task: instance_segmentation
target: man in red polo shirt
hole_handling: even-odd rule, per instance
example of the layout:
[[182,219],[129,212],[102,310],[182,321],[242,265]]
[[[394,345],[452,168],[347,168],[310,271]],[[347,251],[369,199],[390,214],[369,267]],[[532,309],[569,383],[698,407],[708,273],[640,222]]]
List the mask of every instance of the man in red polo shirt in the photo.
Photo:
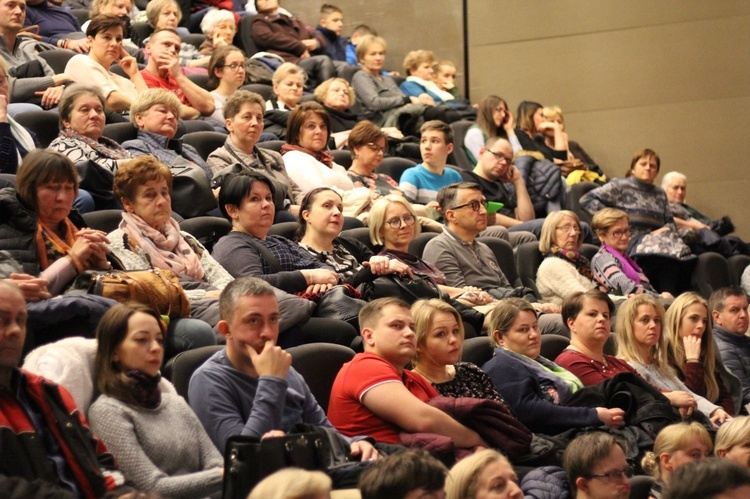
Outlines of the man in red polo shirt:
[[154,32],[145,47],[145,52],[149,56],[147,67],[140,72],[149,88],[161,88],[172,91],[177,95],[181,102],[179,117],[183,119],[198,119],[202,115],[207,116],[211,115],[215,109],[214,101],[210,93],[193,82],[182,73],[178,56],[181,45],[181,40],[177,32],[171,29],[162,29]]

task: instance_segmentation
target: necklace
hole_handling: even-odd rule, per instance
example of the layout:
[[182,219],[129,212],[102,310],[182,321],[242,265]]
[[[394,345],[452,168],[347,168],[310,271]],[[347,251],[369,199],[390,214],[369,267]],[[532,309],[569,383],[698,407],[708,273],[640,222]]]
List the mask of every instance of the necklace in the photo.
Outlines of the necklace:
[[454,377],[454,373],[449,372],[449,366],[446,366],[444,372],[447,379],[442,381],[436,381],[429,377],[422,371],[416,368],[411,369],[416,372],[426,379],[432,384],[439,384],[451,381]]

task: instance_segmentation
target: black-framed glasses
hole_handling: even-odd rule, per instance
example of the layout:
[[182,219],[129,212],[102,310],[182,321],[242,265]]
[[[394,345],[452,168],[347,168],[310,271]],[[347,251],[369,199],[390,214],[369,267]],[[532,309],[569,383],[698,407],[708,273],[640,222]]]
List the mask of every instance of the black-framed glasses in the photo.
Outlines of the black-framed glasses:
[[621,483],[624,477],[628,479],[633,477],[634,473],[634,470],[632,466],[628,466],[627,468],[613,471],[601,474],[596,474],[588,475],[587,478],[599,478],[607,481],[611,483]]
[[457,210],[466,207],[470,207],[473,211],[477,212],[481,209],[479,208],[486,205],[487,201],[486,199],[482,199],[481,201],[477,200],[474,200],[468,203],[451,208],[451,210]]
[[506,156],[502,153],[500,152],[496,152],[489,149],[487,149],[487,153],[488,152],[494,156],[498,161],[502,161],[506,163],[510,164],[512,160],[513,159]]
[[221,67],[227,69],[228,68],[233,71],[237,71],[240,68],[244,68],[244,63],[234,63],[230,64],[226,64]]
[[398,229],[402,227],[402,225],[409,227],[413,226],[416,222],[416,218],[412,215],[408,215],[402,218],[395,218],[385,221],[392,229]]

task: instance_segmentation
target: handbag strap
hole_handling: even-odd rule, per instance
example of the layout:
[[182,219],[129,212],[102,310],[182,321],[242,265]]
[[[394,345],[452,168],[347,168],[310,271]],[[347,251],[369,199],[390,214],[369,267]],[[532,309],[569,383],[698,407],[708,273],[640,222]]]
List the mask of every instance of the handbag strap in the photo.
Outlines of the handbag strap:
[[257,249],[261,256],[266,262],[269,265],[271,272],[276,273],[282,272],[283,270],[279,261],[265,245],[257,241],[251,236],[248,240]]

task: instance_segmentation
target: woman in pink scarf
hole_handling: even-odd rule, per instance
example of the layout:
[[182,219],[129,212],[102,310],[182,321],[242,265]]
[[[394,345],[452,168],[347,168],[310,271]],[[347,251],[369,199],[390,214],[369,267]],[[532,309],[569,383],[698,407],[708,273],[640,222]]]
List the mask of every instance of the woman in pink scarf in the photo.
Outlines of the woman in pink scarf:
[[602,289],[611,294],[625,296],[646,293],[666,299],[673,299],[672,295],[668,292],[660,293],[655,290],[642,270],[634,260],[627,255],[627,248],[630,240],[631,232],[628,215],[624,211],[613,208],[604,208],[595,214],[592,221],[592,228],[602,243],[601,248],[592,259],[591,264],[593,276]]
[[232,279],[228,272],[212,258],[208,251],[190,234],[180,231],[179,225],[172,217],[171,199],[172,175],[168,167],[151,156],[141,156],[120,167],[114,176],[114,193],[124,206],[123,219],[118,229],[108,235],[112,252],[121,260],[125,269],[130,270],[149,268],[167,269],[179,276],[191,304],[191,316],[215,326],[219,319],[218,308],[218,297],[221,291]]

